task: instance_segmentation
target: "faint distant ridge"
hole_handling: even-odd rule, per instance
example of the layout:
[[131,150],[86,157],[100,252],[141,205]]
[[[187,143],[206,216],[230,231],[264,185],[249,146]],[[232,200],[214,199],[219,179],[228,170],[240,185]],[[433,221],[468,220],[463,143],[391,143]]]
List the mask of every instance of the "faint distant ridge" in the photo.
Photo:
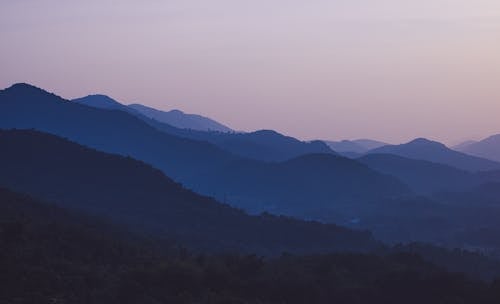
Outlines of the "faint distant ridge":
[[481,157],[500,162],[500,134],[497,134],[477,142],[473,141],[468,142],[467,144],[461,145],[454,147],[455,150],[472,155],[479,157]]
[[212,119],[200,115],[192,114],[187,114],[179,110],[163,111],[159,110],[139,104],[132,104],[127,107],[134,109],[147,117],[173,126],[178,128],[205,131],[234,132],[232,129]]
[[332,150],[338,153],[343,156],[351,158],[356,158],[361,156],[370,150],[384,146],[389,144],[382,142],[378,141],[369,139],[359,139],[355,140],[351,140],[331,141],[324,141]]
[[331,141],[323,141],[331,148],[337,152],[349,152],[364,153],[370,150],[387,145],[387,143],[369,139],[359,139],[355,140],[351,140]]
[[471,140],[467,140],[451,147],[454,150],[462,152],[462,150],[469,146],[478,142],[479,141]]
[[405,144],[395,145],[388,145],[371,150],[367,153],[374,154],[392,154],[408,158],[415,159],[424,160],[432,162],[444,164],[467,171],[483,171],[500,169],[500,163],[486,159],[469,155],[450,149],[441,143],[423,138],[418,138]]
[[368,139],[358,139],[352,141],[359,145],[360,145],[364,148],[370,150],[387,145],[389,144],[384,142]]

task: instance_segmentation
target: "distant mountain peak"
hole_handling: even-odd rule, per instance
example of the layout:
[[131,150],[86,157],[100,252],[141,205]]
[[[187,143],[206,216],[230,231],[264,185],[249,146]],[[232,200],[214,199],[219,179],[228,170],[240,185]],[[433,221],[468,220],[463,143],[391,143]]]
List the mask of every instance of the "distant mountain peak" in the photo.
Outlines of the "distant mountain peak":
[[411,143],[427,143],[432,141],[430,140],[429,140],[423,137],[418,137],[420,138],[416,138],[413,140],[409,142]]
[[105,99],[116,102],[116,101],[107,95],[101,94],[90,94],[85,97],[92,97]]
[[115,108],[119,109],[121,108],[125,109],[127,107],[110,97],[106,95],[100,94],[92,94],[81,98],[73,99],[72,102],[73,102],[90,106],[98,108]]
[[41,100],[48,99],[56,98],[60,101],[66,101],[66,100],[55,94],[30,84],[26,83],[16,83],[9,87],[4,89],[5,90],[0,90],[0,94],[8,98],[12,98],[18,102],[23,102],[27,101],[31,102],[36,101],[40,102]]
[[42,90],[42,89],[33,85],[26,83],[16,83],[14,84],[5,90],[18,89],[31,89]]
[[281,136],[283,135],[273,130],[265,129],[261,129],[263,130],[258,130],[254,132],[251,133],[258,135],[276,136]]
[[109,96],[108,95],[100,94],[90,94],[84,97],[75,99],[76,100],[78,100],[86,98],[94,98],[108,101],[114,103],[120,103],[118,102]]
[[186,113],[182,111],[177,109],[173,109],[173,110],[168,111],[169,113],[182,115]]
[[26,92],[39,93],[43,93],[52,94],[40,88],[30,84],[26,83],[16,83],[9,87],[3,90],[6,92]]
[[435,141],[434,141],[424,138],[420,137],[422,138],[417,138],[407,143],[406,145],[417,146],[426,146],[440,148],[448,148],[443,144],[439,142]]

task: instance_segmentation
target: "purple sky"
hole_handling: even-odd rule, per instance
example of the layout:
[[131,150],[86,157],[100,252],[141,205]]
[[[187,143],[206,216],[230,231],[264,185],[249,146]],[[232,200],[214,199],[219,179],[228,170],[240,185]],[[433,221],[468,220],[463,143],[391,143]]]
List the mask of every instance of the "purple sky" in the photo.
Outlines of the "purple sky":
[[471,138],[476,139],[500,132],[500,2],[496,0],[314,0],[307,1],[287,0],[168,0],[85,0],[17,0],[0,2],[0,87],[7,87],[16,82],[29,82],[68,98],[78,97],[92,93],[103,93],[125,103],[137,102],[168,110],[174,108],[209,116],[240,130],[273,129],[304,139],[372,138],[396,143],[420,136],[452,143]]

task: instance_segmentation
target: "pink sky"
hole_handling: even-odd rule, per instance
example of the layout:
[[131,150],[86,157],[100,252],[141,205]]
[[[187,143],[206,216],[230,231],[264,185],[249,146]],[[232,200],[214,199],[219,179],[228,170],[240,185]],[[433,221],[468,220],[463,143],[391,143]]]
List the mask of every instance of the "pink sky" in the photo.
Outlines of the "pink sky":
[[30,82],[68,98],[102,92],[125,103],[138,102],[166,110],[175,108],[212,117],[238,130],[273,129],[304,139],[372,138],[395,143],[422,136],[451,143],[470,138],[477,139],[500,132],[500,2],[487,0],[340,0],[335,1],[259,0],[168,0],[77,1],[59,0],[0,1],[0,87],[6,87],[16,82]]

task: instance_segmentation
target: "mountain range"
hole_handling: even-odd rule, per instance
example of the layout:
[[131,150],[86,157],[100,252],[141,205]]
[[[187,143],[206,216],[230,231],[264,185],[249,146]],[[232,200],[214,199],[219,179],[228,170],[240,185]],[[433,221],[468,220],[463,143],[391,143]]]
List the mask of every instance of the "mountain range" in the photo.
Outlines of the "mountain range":
[[116,223],[128,226],[134,231],[143,232],[162,238],[176,241],[196,249],[208,251],[214,250],[269,254],[279,254],[284,251],[298,253],[307,253],[331,251],[360,251],[375,250],[379,245],[368,232],[351,230],[334,225],[303,221],[269,215],[251,216],[214,200],[191,192],[150,166],[127,157],[100,152],[55,136],[31,130],[0,131],[0,168],[0,185],[19,192],[25,193],[63,207],[111,219]]
[[[420,139],[399,146],[389,145],[370,150],[362,156],[352,159],[340,156],[321,142],[305,142],[268,130],[246,133],[226,133],[181,129],[148,117],[105,96],[98,95],[84,101],[69,101],[28,84],[17,84],[0,92],[0,129],[32,129],[57,136],[64,144],[60,144],[60,150],[65,151],[68,140],[73,142],[71,152],[53,152],[58,159],[37,158],[34,152],[53,145],[55,139],[48,139],[34,131],[4,131],[9,132],[35,132],[31,139],[40,143],[13,151],[6,150],[3,164],[7,169],[3,181],[7,187],[51,201],[105,215],[150,231],[174,231],[176,226],[187,243],[203,245],[215,234],[223,235],[226,241],[218,247],[240,248],[233,235],[225,237],[221,226],[207,235],[189,230],[197,225],[185,218],[187,225],[179,225],[171,218],[172,226],[161,223],[155,215],[168,218],[170,204],[161,210],[158,197],[170,195],[159,188],[174,188],[173,183],[191,195],[190,201],[209,200],[219,207],[218,201],[256,215],[253,219],[263,212],[344,225],[354,229],[373,231],[375,236],[387,242],[428,241],[451,247],[480,246],[481,250],[500,254],[500,245],[492,238],[482,239],[477,236],[478,224],[489,231],[500,230],[497,219],[500,215],[495,188],[500,180],[497,162],[454,151],[439,143]],[[108,172],[93,171],[92,176],[104,176],[106,180],[87,176],[83,178],[59,168],[58,162],[78,172],[85,170],[71,163],[86,161],[76,158],[64,164],[65,157],[88,148],[107,153],[110,163],[95,161]],[[125,167],[132,165],[115,165],[115,158],[135,159],[149,169],[142,172],[111,170],[114,166]],[[200,226],[208,232],[213,225],[213,213],[225,214],[218,207],[195,216],[211,220]],[[244,241],[263,252],[279,250],[267,243]],[[17,133],[5,137],[4,146],[27,134]],[[271,216],[274,221],[291,221],[300,226],[303,221]],[[137,201],[152,203],[142,209],[130,206]],[[246,221],[248,215],[238,210],[238,221]],[[300,235],[299,228],[282,228]],[[127,208],[120,210],[117,200],[121,200]],[[232,220],[227,220],[226,225],[238,225]],[[87,164],[89,172],[94,162],[89,160]],[[121,176],[136,175],[141,178],[125,178]],[[118,189],[130,188],[121,195]],[[179,207],[180,213],[192,213]],[[16,171],[12,164],[25,169]],[[162,185],[155,188],[149,184]]]
[[[238,132],[202,131],[192,128],[181,128],[169,123],[169,120],[165,118],[164,112],[145,107],[137,104],[126,106],[107,96],[103,95],[90,95],[86,97],[74,100],[73,101],[81,104],[97,108],[121,110],[137,117],[151,126],[170,135],[201,141],[209,142],[227,151],[240,156],[265,161],[283,161],[309,153],[327,153],[336,154],[321,141],[303,142],[291,137],[283,135],[271,130],[262,130],[248,133]],[[192,119],[186,116],[182,116],[186,121],[182,124],[188,124]],[[200,119],[197,123],[201,124],[204,120]],[[177,115],[179,120],[181,116]],[[202,117],[198,115],[193,117]]]
[[[0,151],[0,185],[38,198],[64,208],[97,216],[107,222],[126,227],[136,233],[149,235],[205,252],[243,252],[273,255],[286,251],[292,253],[315,253],[339,251],[372,252],[382,252],[387,249],[366,231],[364,222],[355,231],[335,225],[276,216],[267,213],[254,217],[207,197],[201,196],[186,189],[149,165],[126,157],[100,152],[55,136],[32,130],[0,130],[0,146],[6,147]],[[388,234],[394,238],[410,232],[410,228],[422,235],[429,233],[436,239],[448,235],[464,238],[463,242],[470,242],[486,247],[499,242],[493,239],[472,237],[474,230],[466,230],[467,235],[458,235],[454,231],[453,221],[457,220],[461,227],[468,227],[470,219],[460,219],[463,214],[470,214],[471,208],[462,209],[460,201],[455,202],[456,208],[418,199],[410,198],[405,202],[398,200],[387,203],[382,200],[372,202],[372,210],[366,210],[360,216],[379,235],[389,240]],[[498,218],[498,209],[481,211],[482,205],[472,206],[479,214],[482,225],[486,225]],[[438,217],[445,217],[450,230],[443,230],[443,224],[434,221]],[[420,240],[419,236],[412,231],[413,240]],[[369,223],[380,216],[385,218],[381,221]],[[477,227],[477,217],[470,226]],[[312,156],[321,160],[321,155]],[[499,229],[494,224],[491,229]]]
[[[170,177],[191,189],[200,193],[210,195],[239,207],[244,207],[253,212],[267,211],[267,205],[288,215],[302,216],[305,212],[324,215],[326,205],[330,209],[350,202],[388,196],[396,196],[408,193],[408,187],[391,176],[383,175],[356,161],[337,156],[332,153],[314,157],[299,157],[295,160],[274,163],[243,158],[206,141],[196,140],[172,135],[153,127],[139,118],[124,111],[112,111],[85,106],[72,102],[29,85],[19,84],[0,92],[0,129],[34,129],[64,137],[83,145],[107,152],[131,157],[145,162],[161,170]],[[311,203],[302,204],[305,198]],[[311,170],[316,167],[322,170]]]
[[139,104],[132,104],[127,106],[120,103],[106,95],[97,94],[71,100],[70,101],[98,108],[120,110],[129,112],[136,115],[140,114],[151,119],[170,125],[177,128],[203,131],[234,132],[232,129],[212,119],[199,115],[191,114],[187,114],[179,110],[172,110],[167,112],[158,110]]

